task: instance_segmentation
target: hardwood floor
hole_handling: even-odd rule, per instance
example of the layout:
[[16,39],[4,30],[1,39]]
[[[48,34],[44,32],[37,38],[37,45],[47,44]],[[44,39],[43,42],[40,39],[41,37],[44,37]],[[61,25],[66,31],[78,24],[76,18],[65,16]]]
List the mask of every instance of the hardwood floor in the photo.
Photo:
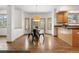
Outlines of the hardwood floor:
[[11,51],[28,51],[32,53],[54,53],[52,52],[57,53],[66,53],[79,52],[79,48],[73,48],[69,45],[63,41],[55,37],[53,37],[50,35],[45,35],[45,38],[44,43],[41,43],[37,42],[37,41],[32,43],[32,41],[31,43],[32,39],[31,35],[30,38],[27,38],[27,35],[25,35],[19,39],[16,40],[12,43],[8,44],[8,49]]
[[[45,39],[44,42],[40,41],[38,42],[37,41],[32,43],[32,39],[31,35],[30,38],[27,38],[27,35],[24,35],[24,36],[19,39],[18,39],[11,43],[5,43],[7,42],[6,38],[1,38],[0,36],[0,52],[3,51],[1,52],[8,51],[13,52],[11,51],[16,52],[22,52],[35,53],[79,53],[79,48],[74,48],[69,45],[63,41],[59,39],[56,37],[54,37],[50,35],[45,35]],[[39,43],[41,42],[43,43]]]

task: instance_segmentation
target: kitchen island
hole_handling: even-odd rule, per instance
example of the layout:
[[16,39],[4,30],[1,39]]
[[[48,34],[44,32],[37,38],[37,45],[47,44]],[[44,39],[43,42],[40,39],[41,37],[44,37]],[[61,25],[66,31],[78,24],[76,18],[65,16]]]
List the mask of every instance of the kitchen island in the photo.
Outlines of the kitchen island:
[[70,25],[64,26],[56,26],[58,25],[54,26],[57,28],[57,37],[60,39],[64,41],[73,47],[79,47],[79,26],[74,26]]

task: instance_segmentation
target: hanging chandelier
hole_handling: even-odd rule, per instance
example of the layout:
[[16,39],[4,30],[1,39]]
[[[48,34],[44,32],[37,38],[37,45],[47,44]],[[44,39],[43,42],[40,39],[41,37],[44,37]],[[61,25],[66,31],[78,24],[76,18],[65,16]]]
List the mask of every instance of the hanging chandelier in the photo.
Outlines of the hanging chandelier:
[[38,22],[39,22],[41,17],[39,16],[33,16],[33,21]]
[[32,17],[33,21],[38,22],[39,22],[41,18],[42,17],[38,16],[38,5],[34,6],[37,8],[35,8],[36,12],[36,16],[34,16]]

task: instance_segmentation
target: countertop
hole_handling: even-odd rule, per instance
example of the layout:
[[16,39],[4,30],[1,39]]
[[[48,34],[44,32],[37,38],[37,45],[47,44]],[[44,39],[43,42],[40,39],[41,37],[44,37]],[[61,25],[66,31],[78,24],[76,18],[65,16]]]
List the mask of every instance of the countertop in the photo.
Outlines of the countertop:
[[65,28],[72,29],[79,29],[79,26],[73,26],[69,25]]
[[63,27],[64,29],[64,27],[68,29],[79,29],[79,25],[56,25],[53,27]]

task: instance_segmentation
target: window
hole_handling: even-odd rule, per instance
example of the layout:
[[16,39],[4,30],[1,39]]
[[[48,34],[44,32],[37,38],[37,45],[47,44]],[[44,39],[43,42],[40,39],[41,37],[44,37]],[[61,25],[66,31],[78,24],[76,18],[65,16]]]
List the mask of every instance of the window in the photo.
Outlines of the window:
[[7,26],[7,15],[0,15],[0,28],[6,28]]
[[47,29],[50,30],[52,29],[52,20],[53,19],[49,18],[47,20]]
[[42,28],[44,31],[45,19],[46,18],[41,18],[39,26],[41,30]]
[[79,23],[79,14],[77,13],[69,13],[68,18],[68,23],[72,23],[76,24]]

